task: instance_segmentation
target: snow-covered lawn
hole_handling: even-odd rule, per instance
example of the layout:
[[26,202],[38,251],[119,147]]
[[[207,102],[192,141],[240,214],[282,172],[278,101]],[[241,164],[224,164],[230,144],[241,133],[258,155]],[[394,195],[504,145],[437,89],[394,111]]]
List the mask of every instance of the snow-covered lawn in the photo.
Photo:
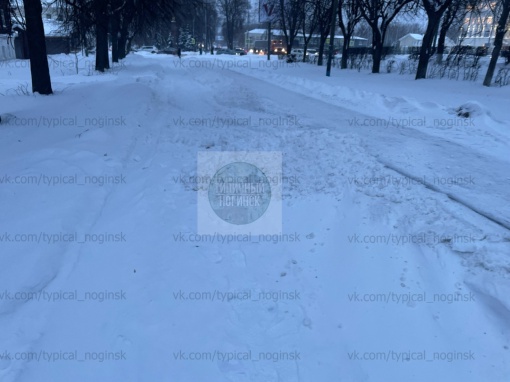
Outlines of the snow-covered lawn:
[[[325,77],[325,67],[288,63],[259,56],[175,56],[135,53],[105,75],[93,72],[93,57],[55,56],[50,58],[54,96],[29,95],[30,73],[27,61],[0,62],[0,254],[0,380],[5,382],[62,381],[160,381],[305,382],[510,381],[510,129],[510,87],[483,88],[479,83],[448,80],[414,81],[411,75],[332,70],[332,77]],[[273,152],[283,159],[267,165],[282,170],[277,186],[281,188],[281,206],[281,229],[260,237],[257,225],[233,228],[212,235],[199,229],[205,214],[201,196],[207,195],[209,181],[202,177],[200,163],[214,160],[221,152],[235,162],[241,154],[262,158]]]

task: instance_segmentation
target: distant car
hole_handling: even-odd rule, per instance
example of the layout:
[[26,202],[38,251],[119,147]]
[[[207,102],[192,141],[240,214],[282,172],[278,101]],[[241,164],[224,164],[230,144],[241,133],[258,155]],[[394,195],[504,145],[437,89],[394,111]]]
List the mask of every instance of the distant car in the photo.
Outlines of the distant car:
[[225,54],[230,55],[236,55],[236,51],[229,49],[218,49],[216,52],[217,55]]
[[245,55],[248,53],[242,48],[236,48],[235,50],[235,54],[238,55]]
[[266,54],[265,53],[265,50],[263,48],[257,47],[255,47],[251,49],[250,48],[249,53],[257,54],[262,55]]
[[157,53],[158,51],[158,49],[154,46],[143,46],[139,48],[138,51],[141,51],[153,53]]
[[282,55],[287,53],[285,48],[280,46],[277,46],[272,48],[272,54],[277,54]]

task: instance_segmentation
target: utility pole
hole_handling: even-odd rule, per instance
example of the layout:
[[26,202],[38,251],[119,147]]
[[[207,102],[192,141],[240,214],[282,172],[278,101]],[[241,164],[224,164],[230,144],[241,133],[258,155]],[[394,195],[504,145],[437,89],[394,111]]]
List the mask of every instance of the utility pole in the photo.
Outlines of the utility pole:
[[336,25],[336,16],[337,10],[338,0],[333,0],[332,8],[331,29],[330,33],[329,52],[328,56],[327,67],[326,76],[330,77],[331,68],[331,64],[334,46],[335,29]]
[[[262,4],[262,8],[264,9],[264,15],[265,13],[264,21],[267,21],[268,25],[267,30],[267,58],[268,62],[270,60],[271,48],[271,26],[272,14],[274,9],[274,5],[269,3],[266,0],[266,3]],[[261,12],[261,5],[260,0],[259,1],[259,22],[262,21],[260,16]]]
[[202,44],[205,51],[207,51],[207,5],[205,2],[203,5],[204,24],[204,31],[202,35]]

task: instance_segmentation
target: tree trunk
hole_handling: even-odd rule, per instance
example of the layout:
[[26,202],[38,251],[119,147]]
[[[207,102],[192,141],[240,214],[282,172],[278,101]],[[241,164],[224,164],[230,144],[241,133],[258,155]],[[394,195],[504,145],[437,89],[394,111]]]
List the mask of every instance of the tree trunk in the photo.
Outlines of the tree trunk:
[[423,38],[421,46],[417,71],[415,79],[424,79],[426,78],[429,60],[432,54],[432,46],[435,34],[441,18],[441,14],[436,12],[432,12],[428,14],[428,21],[426,31]]
[[109,63],[108,40],[108,20],[107,7],[108,3],[103,0],[97,0],[95,4],[96,8],[96,63],[95,70],[102,72],[110,68]]
[[459,2],[452,1],[450,5],[446,10],[444,14],[440,28],[438,43],[437,60],[438,64],[442,62],[445,50],[445,46],[446,36],[448,31],[452,25],[461,6]]
[[23,0],[25,13],[26,27],[26,35],[28,42],[30,61],[30,65],[32,84],[32,91],[45,95],[53,94],[52,89],[47,55],[44,28],[42,18],[42,6],[40,0]]
[[494,47],[489,65],[483,84],[485,86],[490,86],[493,78],[496,67],[497,61],[499,57],[503,43],[504,36],[506,32],[506,26],[507,22],[510,12],[510,0],[504,0],[502,12],[499,20],[496,35],[494,41]]
[[111,32],[112,54],[112,63],[118,63],[120,56],[119,58],[120,26],[120,12],[116,12],[111,19]]
[[227,48],[229,49],[233,49],[234,43],[234,24],[233,20],[228,21],[228,19],[226,23],[227,35]]
[[349,34],[344,34],[344,38],[342,50],[341,67],[341,69],[347,69],[348,57],[348,52],[350,44],[351,39],[351,35]]
[[294,44],[295,36],[294,32],[289,35],[291,36],[287,38],[288,43],[287,44],[287,51],[286,49],[287,54],[291,54],[292,49]]
[[382,36],[381,35],[379,31],[377,30],[378,31],[373,31],[372,54],[373,63],[372,68],[372,73],[376,74],[380,73],[380,66],[382,58],[383,44]]
[[327,36],[325,37],[321,37],[319,45],[318,58],[317,66],[322,66],[323,64],[324,49]]

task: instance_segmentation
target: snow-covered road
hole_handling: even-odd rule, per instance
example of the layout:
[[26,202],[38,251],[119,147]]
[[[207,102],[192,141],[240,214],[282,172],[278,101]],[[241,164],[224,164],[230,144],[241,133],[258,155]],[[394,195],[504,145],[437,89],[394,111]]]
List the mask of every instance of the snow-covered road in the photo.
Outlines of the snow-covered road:
[[[506,381],[510,379],[509,351],[510,293],[509,236],[510,215],[509,158],[497,154],[508,144],[491,130],[473,138],[458,131],[454,140],[423,127],[370,126],[374,118],[369,105],[345,108],[320,99],[320,89],[292,89],[273,82],[275,71],[236,67],[231,70],[205,64],[211,57],[187,57],[204,65],[183,65],[171,56],[134,55],[116,75],[91,77],[63,76],[54,80],[57,93],[52,97],[8,97],[1,112],[12,114],[10,123],[0,125],[0,197],[2,208],[0,294],[0,380],[8,382],[57,381],[230,381],[234,382],[319,381]],[[283,152],[283,233],[266,243],[253,236],[246,242],[225,236],[205,237],[197,233],[197,167],[198,152]],[[29,118],[53,120],[52,128],[28,125]],[[438,110],[411,118],[437,119]],[[65,118],[76,119],[76,126],[64,126]],[[487,152],[492,142],[497,146],[494,156]],[[94,125],[90,118],[103,119],[103,126]],[[102,176],[110,176],[108,184],[99,185]],[[42,181],[38,184],[29,183],[30,175]],[[400,122],[411,116],[393,114]],[[456,118],[445,112],[443,118]]]

